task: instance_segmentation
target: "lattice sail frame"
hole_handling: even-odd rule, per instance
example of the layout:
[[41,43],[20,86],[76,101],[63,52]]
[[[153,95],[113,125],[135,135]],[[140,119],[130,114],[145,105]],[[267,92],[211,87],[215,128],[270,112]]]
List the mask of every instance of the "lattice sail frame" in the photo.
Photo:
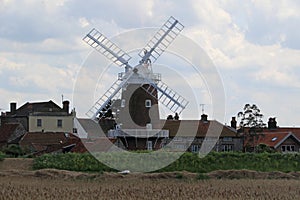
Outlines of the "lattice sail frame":
[[125,66],[126,67],[131,67],[128,62],[132,58],[126,52],[121,49],[120,48],[101,33],[94,28],[83,38],[85,42],[112,61],[116,64],[121,67]]
[[144,63],[146,62],[150,59],[151,62],[154,63],[173,41],[179,34],[183,29],[184,27],[180,22],[173,17],[171,16],[163,25],[157,32],[154,36],[147,44],[139,53],[139,55],[141,59],[140,63]]

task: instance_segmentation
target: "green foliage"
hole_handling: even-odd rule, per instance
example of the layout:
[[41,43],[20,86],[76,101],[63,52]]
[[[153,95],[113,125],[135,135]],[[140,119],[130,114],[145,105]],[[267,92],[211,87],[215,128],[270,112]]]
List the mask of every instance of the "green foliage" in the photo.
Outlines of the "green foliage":
[[24,155],[24,153],[22,149],[19,145],[13,144],[8,145],[7,147],[3,148],[3,151],[7,156],[12,157],[19,157],[23,155]]
[[273,153],[276,151],[268,146],[268,145],[262,143],[258,145],[257,145],[255,149],[255,152],[258,153],[266,153],[264,152],[269,153]]
[[285,172],[294,171],[300,171],[300,154],[292,154],[270,153],[249,153],[227,152],[212,152],[206,156],[202,158],[199,157],[198,154],[187,153],[183,154],[180,158],[168,166],[162,169],[158,170],[159,172],[170,171],[181,171],[183,170],[198,173],[205,173],[217,170],[239,170],[244,169],[260,171],[281,171]]
[[6,156],[5,155],[3,152],[0,152],[0,161],[3,161]]
[[[260,171],[281,171],[285,172],[296,171],[300,171],[300,154],[292,154],[270,153],[265,152],[263,153],[249,153],[227,152],[212,152],[201,159],[198,154],[190,153],[185,153],[178,159],[169,165],[161,169],[157,170],[157,172],[186,171],[198,173],[205,173],[217,170],[239,170],[244,169]],[[101,163],[90,154],[80,154],[68,153],[66,154],[48,154],[35,158],[34,163],[34,169],[51,168],[62,169],[76,171],[89,171],[93,172],[116,171]],[[119,168],[125,169],[129,166],[136,165],[144,167],[150,163],[148,163],[142,160],[138,163],[133,163],[129,158],[130,154],[126,154],[118,152],[112,153],[105,153],[105,159],[120,163]],[[157,162],[163,159],[162,157],[167,155],[159,155]],[[180,178],[180,172],[177,177]],[[170,153],[168,156],[172,156]],[[158,163],[153,163],[154,165]]]
[[240,123],[240,127],[248,127],[257,129],[258,128],[262,128],[266,126],[266,125],[262,120],[263,116],[264,115],[260,113],[260,109],[255,104],[251,105],[249,104],[245,104],[243,111],[239,112],[238,115],[241,119]]
[[35,158],[33,166],[34,169],[53,168],[66,170],[75,171],[88,171],[97,172],[108,171],[112,171],[112,169],[101,163],[91,155],[89,154],[84,154],[69,153],[65,154],[45,154],[39,157]]

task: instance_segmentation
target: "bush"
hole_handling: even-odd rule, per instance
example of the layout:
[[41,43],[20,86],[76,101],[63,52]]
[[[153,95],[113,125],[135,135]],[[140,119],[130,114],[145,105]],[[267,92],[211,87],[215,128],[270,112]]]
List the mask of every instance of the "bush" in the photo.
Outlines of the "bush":
[[5,157],[5,154],[2,152],[0,152],[0,161],[3,161]]
[[19,145],[13,144],[11,144],[9,145],[3,149],[3,151],[7,156],[12,157],[18,157],[24,155],[24,153],[22,149]]

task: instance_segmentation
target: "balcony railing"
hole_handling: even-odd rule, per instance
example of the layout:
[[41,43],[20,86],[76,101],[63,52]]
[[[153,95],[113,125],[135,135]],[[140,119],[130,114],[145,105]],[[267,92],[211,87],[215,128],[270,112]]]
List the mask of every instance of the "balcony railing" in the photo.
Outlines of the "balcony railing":
[[144,138],[155,137],[164,138],[168,138],[169,136],[169,130],[151,129],[152,130],[142,129],[118,129],[114,130],[110,130],[108,133],[108,137],[110,138],[123,137],[131,137]]

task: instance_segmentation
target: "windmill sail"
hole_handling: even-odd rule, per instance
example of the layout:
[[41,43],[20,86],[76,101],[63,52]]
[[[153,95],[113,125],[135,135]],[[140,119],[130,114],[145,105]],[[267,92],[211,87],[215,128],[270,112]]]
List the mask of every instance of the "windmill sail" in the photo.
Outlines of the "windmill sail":
[[173,17],[171,16],[167,21],[159,30],[154,36],[142,50],[139,54],[139,56],[143,59],[141,59],[140,63],[144,63],[147,62],[150,58],[150,60],[153,64],[158,58],[172,42],[183,29],[184,27],[180,22]]
[[[170,88],[164,83],[161,81],[156,84],[153,82],[149,80],[147,80],[147,84],[143,84],[142,87],[145,91],[154,97],[157,97],[158,101],[168,108],[170,110],[175,113],[176,113],[180,114],[186,107],[188,103],[188,101],[180,95]],[[156,93],[155,88],[158,92],[158,96],[156,96],[157,92]]]
[[121,90],[124,85],[127,84],[128,80],[130,79],[134,72],[132,71],[130,71],[123,80],[119,79],[116,80],[112,85],[104,94],[104,95],[99,98],[89,110],[86,114],[86,115],[94,120],[96,119],[98,114],[102,112],[103,110],[107,111],[108,108],[109,110],[109,105],[111,101],[114,97],[117,98],[121,95]]
[[94,28],[83,38],[84,41],[99,52],[105,56],[116,64],[121,67],[126,67],[131,68],[131,67],[128,63],[131,58],[129,55],[122,50],[115,44],[112,42],[106,37]]

